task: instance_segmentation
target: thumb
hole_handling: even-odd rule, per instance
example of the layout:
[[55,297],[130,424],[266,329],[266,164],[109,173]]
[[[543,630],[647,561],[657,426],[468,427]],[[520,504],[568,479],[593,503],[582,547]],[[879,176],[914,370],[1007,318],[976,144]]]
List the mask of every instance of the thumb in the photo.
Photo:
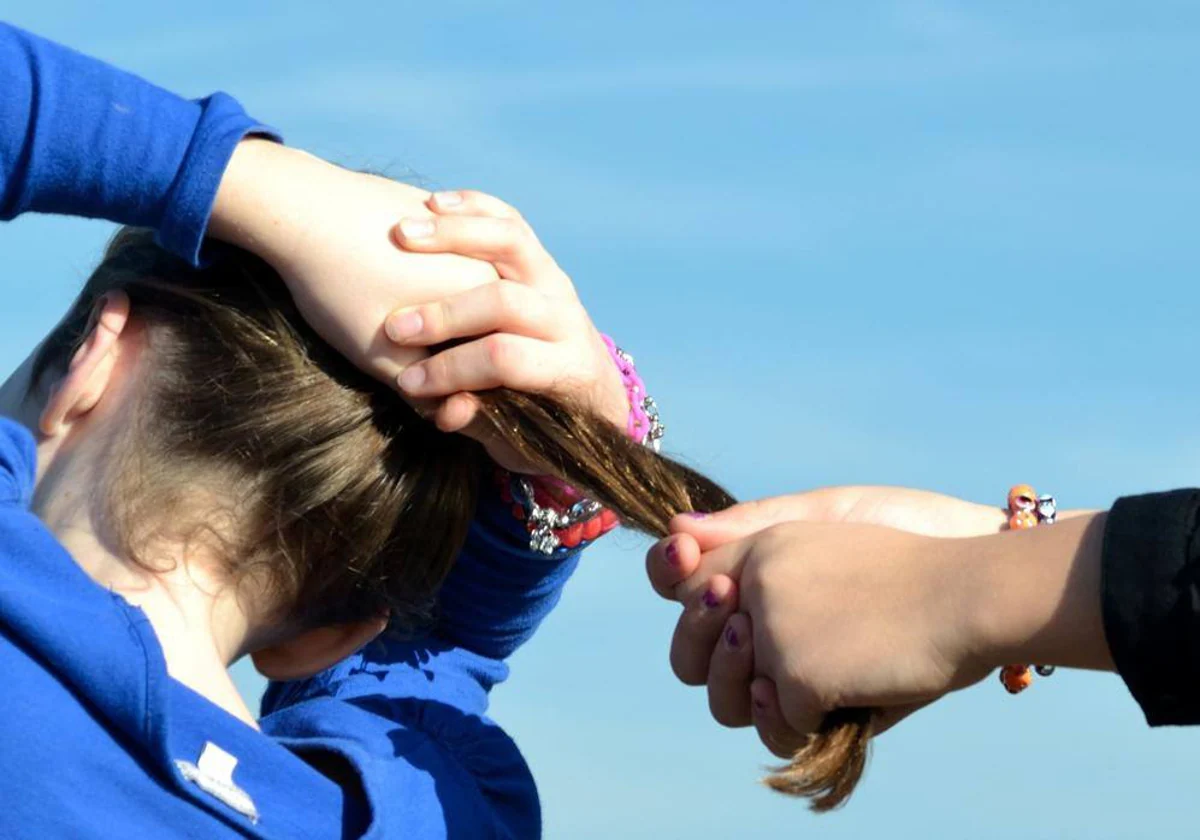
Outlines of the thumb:
[[703,553],[732,541],[743,539],[773,525],[799,520],[820,521],[832,516],[832,507],[826,491],[813,492],[769,498],[741,503],[719,512],[708,514],[683,514],[672,519],[669,526],[671,533],[685,533],[695,538]]

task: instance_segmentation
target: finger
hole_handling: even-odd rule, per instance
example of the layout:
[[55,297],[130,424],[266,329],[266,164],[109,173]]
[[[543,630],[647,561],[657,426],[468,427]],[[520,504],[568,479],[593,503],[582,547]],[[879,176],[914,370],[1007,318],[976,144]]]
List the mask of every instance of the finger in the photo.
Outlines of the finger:
[[432,346],[456,339],[480,336],[495,332],[503,332],[550,340],[559,338],[555,329],[558,320],[550,316],[550,300],[538,290],[507,280],[484,284],[445,298],[394,312],[385,321],[385,331],[390,339],[401,345]]
[[736,588],[734,583],[729,577],[717,576],[710,580],[706,589],[687,606],[677,623],[670,651],[670,660],[673,671],[682,682],[689,685],[704,685],[707,679],[709,666],[713,650],[719,640],[726,621],[737,605]]
[[562,373],[548,343],[526,337],[498,333],[447,349],[407,367],[397,379],[399,387],[408,397],[443,397],[458,392],[474,392],[504,387],[531,392],[536,392],[554,382]]
[[691,534],[697,541],[703,552],[734,540],[742,539],[773,525],[804,519],[813,519],[820,509],[820,499],[813,494],[798,494],[740,503],[720,512],[700,515],[686,514],[673,518],[670,523],[670,532]]
[[453,433],[462,431],[476,421],[480,414],[481,404],[478,398],[471,394],[463,392],[459,392],[448,397],[443,401],[433,414],[433,421],[439,430],[448,433]]
[[783,720],[791,730],[806,735],[817,732],[829,710],[821,700],[803,680],[789,678],[781,684],[775,683],[775,690]]
[[710,660],[707,685],[710,711],[715,721],[727,727],[738,727],[747,726],[752,722],[750,685],[754,677],[754,661],[752,647],[752,629],[749,617],[743,613],[733,613],[725,623],[720,642],[715,646]]
[[451,215],[485,216],[504,219],[521,219],[520,213],[505,202],[488,194],[472,190],[435,192],[427,202],[427,206],[433,211],[440,214]]
[[667,600],[675,600],[675,588],[679,583],[693,575],[700,565],[700,553],[694,539],[687,535],[678,535],[658,541],[651,547],[646,556],[646,567],[647,575],[656,593]]
[[[735,541],[701,554],[699,560],[699,567],[688,577],[680,581],[675,587],[673,599],[687,603],[699,596],[709,579],[716,575],[726,576],[738,581],[750,545],[748,541]],[[691,534],[678,534],[677,537],[686,536],[694,540]]]
[[790,759],[807,741],[807,735],[792,728],[783,717],[775,683],[766,677],[758,677],[752,681],[749,689],[752,721],[762,742],[773,754],[782,759]]
[[405,218],[392,231],[397,244],[407,251],[426,253],[452,253],[492,263],[503,278],[533,284],[545,283],[552,279],[557,280],[561,272],[529,227],[522,220],[474,216],[437,216],[430,218]]

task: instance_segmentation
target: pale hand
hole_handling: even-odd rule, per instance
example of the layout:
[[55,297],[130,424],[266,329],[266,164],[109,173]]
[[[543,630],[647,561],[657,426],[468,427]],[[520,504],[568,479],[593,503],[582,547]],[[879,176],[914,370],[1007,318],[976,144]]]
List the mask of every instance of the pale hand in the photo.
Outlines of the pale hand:
[[397,309],[458,293],[499,279],[495,269],[485,263],[451,255],[420,256],[404,252],[392,240],[391,231],[399,217],[431,214],[425,206],[429,192],[383,178],[342,169],[308,154],[264,140],[245,140],[238,146],[220,185],[209,234],[259,255],[281,274],[306,320],[331,345],[362,370],[393,386],[403,368],[428,355],[422,348],[396,346],[384,333],[384,322]]
[[[252,139],[240,143],[221,182],[209,234],[254,252],[279,271],[306,320],[331,345],[362,370],[398,389],[441,428],[479,438],[496,461],[511,469],[530,472],[535,466],[520,463],[475,420],[479,404],[468,392],[501,386],[550,395],[579,405],[623,426],[629,408],[620,378],[570,282],[515,212],[495,199],[468,192],[456,208],[437,205],[428,192],[384,178],[352,172],[269,141]],[[430,345],[471,336],[487,336],[440,353],[425,363]],[[432,226],[433,236],[406,237],[397,225],[398,220]],[[416,334],[384,329],[410,323],[415,315],[423,320]],[[407,389],[398,384],[405,370],[422,382]]]
[[444,431],[460,431],[481,441],[498,464],[519,472],[539,472],[539,465],[525,463],[492,434],[490,425],[480,421],[477,392],[501,387],[549,396],[624,428],[631,408],[618,369],[577,294],[570,279],[541,244],[528,223],[510,206],[492,196],[472,191],[438,192],[427,203],[435,218],[404,218],[394,231],[397,242],[406,250],[423,253],[452,253],[493,263],[501,280],[393,313],[386,328],[393,340],[406,347],[431,347],[456,342],[411,366],[398,378],[401,389],[413,399],[445,399],[434,418]]

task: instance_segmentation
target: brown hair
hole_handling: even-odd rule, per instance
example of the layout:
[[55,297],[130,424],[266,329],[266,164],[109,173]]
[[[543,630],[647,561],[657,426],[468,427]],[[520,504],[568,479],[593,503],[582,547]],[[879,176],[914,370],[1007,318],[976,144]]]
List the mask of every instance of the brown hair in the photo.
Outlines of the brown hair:
[[[324,343],[301,318],[280,278],[265,262],[230,247],[210,266],[196,270],[156,246],[147,231],[119,231],[71,310],[43,345],[34,364],[34,387],[51,371],[63,369],[91,327],[98,301],[108,292],[124,291],[145,334],[153,359],[142,371],[133,425],[115,443],[103,484],[106,524],[124,555],[153,569],[152,544],[159,537],[216,539],[234,581],[252,580],[280,604],[284,619],[312,625],[361,619],[389,609],[395,626],[406,629],[431,620],[436,593],[464,542],[488,462],[482,447],[461,435],[442,435],[385,386],[360,372]],[[657,537],[666,534],[670,518],[680,512],[717,510],[733,504],[733,498],[707,477],[633,442],[613,425],[550,398],[502,389],[482,394],[486,414],[509,447],[613,509],[627,525]],[[869,715],[835,713],[792,763],[766,780],[775,790],[811,797],[817,811],[835,807],[849,795],[865,764]]]

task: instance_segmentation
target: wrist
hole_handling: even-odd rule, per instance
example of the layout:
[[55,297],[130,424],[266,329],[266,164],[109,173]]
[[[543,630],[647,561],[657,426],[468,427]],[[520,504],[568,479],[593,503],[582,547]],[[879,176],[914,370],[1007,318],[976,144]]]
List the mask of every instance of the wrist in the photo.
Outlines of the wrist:
[[288,254],[294,253],[315,205],[313,201],[305,201],[300,191],[319,181],[324,171],[337,168],[307,153],[264,138],[251,137],[241,141],[235,149],[219,186],[208,231],[211,237],[254,253],[280,271]]
[[1081,512],[1048,526],[959,541],[956,551],[967,575],[976,569],[966,616],[968,645],[977,661],[992,669],[1013,662],[1031,662],[1068,667],[1111,670],[1112,664],[1103,631],[1100,584],[1100,555],[1105,513]]
[[629,422],[633,406],[626,382],[614,358],[608,358],[608,352],[602,340],[598,338],[605,353],[605,363],[602,368],[600,385],[597,402],[595,409],[599,415],[620,428],[625,429]]

